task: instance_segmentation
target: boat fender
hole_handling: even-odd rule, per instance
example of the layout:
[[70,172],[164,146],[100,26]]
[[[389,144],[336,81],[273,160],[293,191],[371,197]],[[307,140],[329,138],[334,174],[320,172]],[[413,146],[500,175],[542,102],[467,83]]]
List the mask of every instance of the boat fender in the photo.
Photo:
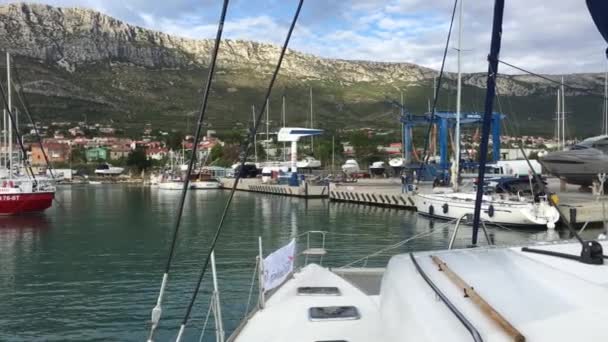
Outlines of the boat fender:
[[5,181],[2,182],[2,187],[5,188],[7,187],[7,182]]
[[490,205],[488,208],[488,213],[489,217],[493,217],[494,215],[494,209],[493,205]]
[[434,209],[433,205],[430,205],[429,208],[429,215],[434,215]]
[[444,203],[443,207],[442,205],[443,211],[443,213],[446,214],[448,213],[448,210],[449,208],[447,203]]
[[13,189],[14,185],[13,181],[9,181],[9,182],[8,184],[11,189],[12,187]]

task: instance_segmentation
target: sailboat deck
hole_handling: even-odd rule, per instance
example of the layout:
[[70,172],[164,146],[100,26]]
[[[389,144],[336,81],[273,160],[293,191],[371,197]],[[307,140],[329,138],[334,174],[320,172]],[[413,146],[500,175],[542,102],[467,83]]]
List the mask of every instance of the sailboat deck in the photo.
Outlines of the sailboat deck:
[[[336,341],[396,341],[473,341],[471,334],[420,274],[425,274],[433,285],[442,293],[453,308],[469,321],[485,342],[514,341],[486,311],[481,309],[445,271],[440,271],[431,257],[437,257],[482,298],[529,341],[608,341],[608,330],[604,327],[608,319],[608,265],[587,265],[576,261],[550,256],[522,252],[520,248],[490,248],[483,248],[426,252],[398,255],[391,259],[386,269],[371,269],[367,272],[360,269],[339,269],[332,271],[317,265],[309,265],[300,270],[268,300],[264,309],[257,311],[232,341],[315,341],[319,342]],[[310,307],[355,306],[360,314],[358,319],[315,321],[308,316]],[[534,246],[538,248],[576,255],[581,252],[579,243],[560,243]],[[337,287],[342,295],[298,295],[298,287]],[[608,241],[602,241],[603,249],[608,251]],[[422,272],[415,267],[414,259]]]
[[[262,341],[269,342],[273,341],[282,342],[341,341],[358,342],[383,340],[377,338],[381,335],[377,296],[368,296],[351,284],[328,270],[312,263],[297,273],[268,299],[264,309],[258,311],[250,320],[234,341]],[[354,319],[314,321],[309,318],[309,308],[314,307],[326,307],[329,306],[355,306],[359,313],[359,319]],[[312,295],[308,296],[298,295],[298,287],[337,287],[341,295]]]
[[[463,289],[456,286],[431,260],[432,255],[438,256],[457,274],[473,287],[476,291],[525,336],[527,341],[572,341],[576,340],[603,341],[608,340],[608,329],[601,328],[608,319],[608,265],[587,265],[571,260],[549,256],[522,252],[520,248],[482,249],[419,253],[415,256],[422,269],[449,299],[476,327],[485,341],[508,341],[508,337],[489,316],[485,314],[471,300],[463,295]],[[535,247],[575,255],[580,253],[580,245],[576,243]],[[412,262],[407,256],[398,256],[393,262],[403,264]],[[608,243],[603,242],[604,250],[608,249]]]

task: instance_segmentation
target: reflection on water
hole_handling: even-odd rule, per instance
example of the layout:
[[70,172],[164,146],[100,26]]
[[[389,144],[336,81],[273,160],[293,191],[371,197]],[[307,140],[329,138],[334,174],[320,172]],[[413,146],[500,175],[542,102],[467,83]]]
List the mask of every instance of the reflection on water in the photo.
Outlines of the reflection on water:
[[48,229],[50,226],[49,218],[43,214],[31,214],[27,215],[7,216],[0,216],[0,234],[2,234],[2,231],[15,230],[20,231],[37,230],[41,230]]
[[5,287],[9,288],[13,286],[17,270],[18,258],[31,258],[37,246],[40,242],[40,236],[45,233],[50,227],[50,223],[46,216],[33,214],[35,215],[11,216],[0,216],[0,276],[0,288]]
[[[172,233],[180,192],[117,185],[95,187],[79,186],[60,188],[57,197],[60,202],[41,216],[0,217],[0,341],[52,340],[57,341],[140,341],[145,339],[150,310],[156,299]],[[237,192],[216,251],[218,272],[226,331],[231,332],[243,316],[258,248],[257,237],[262,236],[264,253],[268,254],[294,237],[310,230],[328,231],[326,246],[329,252],[322,262],[329,266],[341,266],[403,240],[418,236],[415,240],[369,261],[368,266],[384,266],[391,255],[412,251],[446,248],[453,228],[442,221],[431,221],[409,211],[319,200],[306,201],[295,198]],[[187,304],[203,259],[227,198],[227,191],[193,191],[188,194],[164,307],[162,324],[158,332],[157,341],[173,340]],[[514,244],[568,237],[561,231],[520,231],[487,227],[491,240],[499,244]],[[206,311],[211,287],[207,277],[202,287],[191,324],[185,334],[185,341],[197,341]],[[470,242],[471,228],[464,225],[455,244],[463,248]],[[588,236],[597,236],[597,230],[587,229]],[[300,240],[298,248],[302,249],[305,242]],[[480,244],[486,243],[480,234]]]

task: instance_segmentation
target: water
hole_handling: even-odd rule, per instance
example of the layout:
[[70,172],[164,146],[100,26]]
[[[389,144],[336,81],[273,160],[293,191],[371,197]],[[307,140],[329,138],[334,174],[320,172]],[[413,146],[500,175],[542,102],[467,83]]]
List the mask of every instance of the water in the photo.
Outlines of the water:
[[[179,193],[144,188],[115,185],[111,186],[77,186],[60,188],[57,196],[61,203],[40,216],[0,217],[0,341],[142,341],[147,337],[149,316],[157,296],[168,251]],[[384,255],[369,260],[368,266],[385,264],[390,254],[415,250],[441,249],[446,247],[450,232],[443,222],[431,222],[407,211],[347,204],[330,203],[324,200],[303,201],[299,199],[238,192],[216,252],[226,331],[231,332],[244,314],[257,252],[257,237],[262,235],[265,254],[288,242],[291,237],[310,230],[328,230],[326,265],[341,266],[387,246],[419,234],[428,234]],[[166,297],[161,325],[157,333],[157,341],[172,340],[182,319],[210,240],[227,196],[225,191],[200,191],[191,193],[187,201]],[[200,292],[185,337],[185,341],[198,341],[203,320],[207,311],[210,285],[208,276]],[[559,234],[542,231],[520,232],[490,227],[491,240],[507,244],[533,240],[557,239]],[[459,245],[464,245],[471,229],[463,229]],[[589,236],[597,236],[597,231],[588,230]],[[206,341],[214,340],[208,332]],[[300,249],[305,241],[300,239]]]

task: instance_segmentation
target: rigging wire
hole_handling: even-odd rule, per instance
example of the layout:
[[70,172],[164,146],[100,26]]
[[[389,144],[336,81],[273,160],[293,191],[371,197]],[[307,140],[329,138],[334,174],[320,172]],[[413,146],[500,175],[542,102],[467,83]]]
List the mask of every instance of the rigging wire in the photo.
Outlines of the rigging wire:
[[237,186],[241,178],[242,171],[252,148],[252,142],[265,112],[265,108],[272,92],[273,87],[279,72],[292,34],[300,13],[304,0],[299,0],[298,6],[295,13],[289,29],[284,43],[275,69],[266,92],[265,98],[260,107],[256,122],[242,147],[244,148],[241,154],[240,166],[237,170],[234,182],[217,227],[200,272],[199,277],[186,311],[176,341],[179,342],[182,334],[188,322],[194,304],[198,295],[201,284],[209,264],[210,259],[219,238],[230,207],[236,191]]
[[[152,323],[148,340],[152,341],[162,313],[162,301],[168,278],[174,253],[187,193],[189,185],[189,179],[196,159],[197,149],[200,138],[211,86],[215,68],[225,20],[229,0],[224,0],[220,17],[214,46],[211,59],[202,102],[200,107],[195,137],[192,149],[192,155],[189,161],[187,175],[185,178],[180,199],[174,227],[171,245],[168,256],[156,305],[152,310],[151,319]],[[191,309],[189,306],[188,315]]]
[[39,133],[37,126],[34,122],[29,110],[30,106],[25,95],[23,90],[24,88],[17,67],[13,68],[15,77],[20,88],[13,87],[16,89],[17,97],[20,102],[29,121],[32,125],[35,132],[36,137],[44,158],[49,170],[52,179],[56,179],[55,178],[52,165],[44,148],[43,145],[42,139]]
[[[22,138],[21,134],[20,134],[12,112],[8,105],[8,103],[4,87],[0,81],[0,91],[5,108],[7,111],[12,127],[13,128],[21,150],[24,156],[27,156],[27,154]],[[32,168],[28,161],[23,161],[29,171],[33,180],[34,186],[38,186],[36,178]],[[11,161],[10,166],[11,170],[13,166],[12,161],[12,156],[8,159]]]
[[435,90],[435,94],[432,107],[429,125],[426,132],[423,155],[423,163],[421,163],[421,170],[425,163],[427,163],[430,156],[426,155],[428,150],[430,142],[430,136],[439,96],[439,91],[441,88],[443,77],[445,64],[449,47],[450,39],[452,31],[458,0],[455,0],[450,23],[448,34],[444,50],[442,62],[439,75],[436,86]]
[[[566,218],[562,211],[557,204],[556,204],[551,196],[547,195],[547,200],[557,211],[562,222],[565,222],[567,228],[572,236],[573,236],[585,247],[585,241],[581,237],[577,231],[572,225]],[[532,173],[531,177],[533,177],[539,185],[542,193],[548,194],[547,187],[540,177],[533,168],[530,163],[529,158],[525,155],[522,142],[520,140],[518,147],[527,163],[531,173]],[[498,87],[496,87],[496,99],[500,104],[499,97]],[[494,74],[499,75],[497,74],[490,65],[490,69]],[[542,166],[544,166],[542,162],[540,162]]]
[[[517,70],[531,75],[542,79],[561,87],[562,85],[561,81],[557,81],[550,78],[517,66],[507,62],[499,59],[498,62],[502,64]],[[563,86],[566,88],[584,93],[590,96],[605,99],[605,95],[599,95],[591,90],[586,88],[582,88],[564,83]]]

